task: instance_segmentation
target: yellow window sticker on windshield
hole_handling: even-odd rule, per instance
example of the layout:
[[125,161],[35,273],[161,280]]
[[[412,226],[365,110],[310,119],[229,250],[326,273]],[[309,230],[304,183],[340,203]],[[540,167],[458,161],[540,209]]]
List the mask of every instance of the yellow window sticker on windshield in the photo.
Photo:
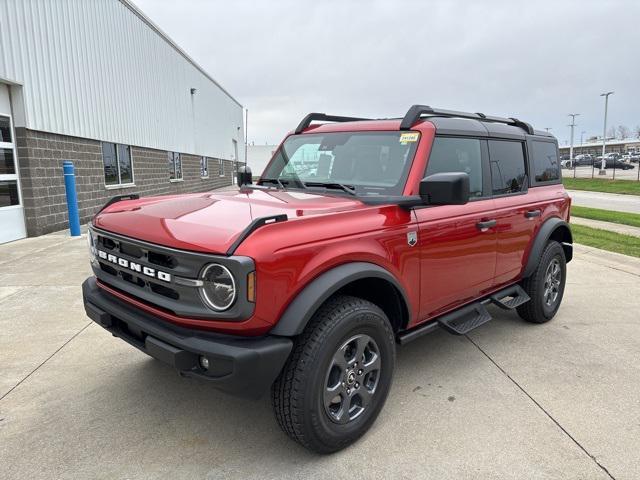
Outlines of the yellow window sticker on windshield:
[[402,133],[399,139],[400,143],[404,144],[412,142],[417,142],[419,137],[419,133],[417,132],[411,132],[407,133]]

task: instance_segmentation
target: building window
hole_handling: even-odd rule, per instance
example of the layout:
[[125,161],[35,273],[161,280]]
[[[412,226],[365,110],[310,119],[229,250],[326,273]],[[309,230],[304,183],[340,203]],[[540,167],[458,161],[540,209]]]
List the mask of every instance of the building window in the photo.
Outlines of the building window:
[[201,178],[208,178],[209,176],[208,158],[203,156],[200,161],[200,172]]
[[169,174],[170,181],[179,181],[183,179],[182,165],[180,153],[174,152],[168,152]]
[[219,172],[219,176],[222,177],[225,175],[224,172],[224,163],[222,159],[218,159],[219,169],[218,167]]
[[133,185],[134,181],[131,153],[131,149],[129,145],[116,144],[107,142],[102,142],[102,153],[105,181],[105,186],[122,186]]

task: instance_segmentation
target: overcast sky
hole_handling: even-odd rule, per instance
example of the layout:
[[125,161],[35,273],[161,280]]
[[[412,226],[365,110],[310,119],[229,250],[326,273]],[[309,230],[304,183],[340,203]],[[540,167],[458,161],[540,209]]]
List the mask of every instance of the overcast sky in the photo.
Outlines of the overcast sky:
[[574,143],[580,143],[580,132],[586,131],[585,137],[602,133],[604,102],[599,93],[614,90],[609,103],[608,125],[623,124],[634,130],[640,123],[640,1],[558,1],[337,1],[282,1],[134,0],[135,4],[249,110],[249,141],[276,143],[310,111],[373,117],[402,116],[411,104],[418,103],[439,107],[522,118],[541,129],[549,126],[562,144],[569,139],[568,113],[579,113]]

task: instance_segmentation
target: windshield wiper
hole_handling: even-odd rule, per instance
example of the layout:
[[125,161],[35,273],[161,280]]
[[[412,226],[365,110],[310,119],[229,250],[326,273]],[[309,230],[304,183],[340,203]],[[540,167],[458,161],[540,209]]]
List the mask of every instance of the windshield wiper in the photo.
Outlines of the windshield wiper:
[[275,184],[282,189],[285,190],[285,186],[281,180],[277,178],[269,178],[265,179],[261,179],[260,181],[260,184],[267,183],[271,183]]
[[352,195],[356,196],[356,190],[354,186],[340,183],[331,183],[315,182],[311,182],[307,181],[305,186],[314,186],[323,187],[329,189],[333,188],[334,189],[338,188]]

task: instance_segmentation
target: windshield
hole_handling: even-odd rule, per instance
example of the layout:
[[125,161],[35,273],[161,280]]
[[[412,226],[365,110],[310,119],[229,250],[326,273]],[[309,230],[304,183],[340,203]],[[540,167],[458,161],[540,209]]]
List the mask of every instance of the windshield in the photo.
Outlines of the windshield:
[[286,188],[334,188],[339,191],[361,195],[401,195],[404,185],[419,139],[419,132],[333,132],[335,133],[291,135],[278,151],[261,178],[261,183],[271,182]]

